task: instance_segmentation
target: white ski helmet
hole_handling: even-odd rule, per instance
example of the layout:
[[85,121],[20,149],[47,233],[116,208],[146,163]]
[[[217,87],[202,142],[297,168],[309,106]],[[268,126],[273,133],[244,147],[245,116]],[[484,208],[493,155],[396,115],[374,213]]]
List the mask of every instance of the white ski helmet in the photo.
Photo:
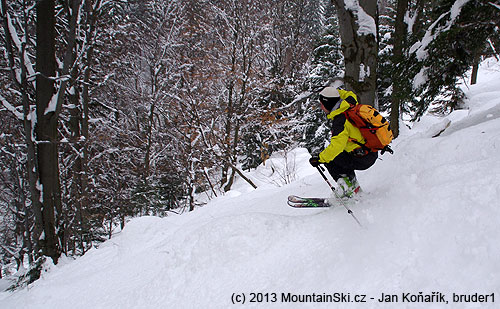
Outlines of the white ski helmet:
[[340,105],[341,99],[340,101],[340,96],[339,92],[336,88],[332,87],[325,87],[319,94],[319,100],[328,111],[331,111],[337,109]]

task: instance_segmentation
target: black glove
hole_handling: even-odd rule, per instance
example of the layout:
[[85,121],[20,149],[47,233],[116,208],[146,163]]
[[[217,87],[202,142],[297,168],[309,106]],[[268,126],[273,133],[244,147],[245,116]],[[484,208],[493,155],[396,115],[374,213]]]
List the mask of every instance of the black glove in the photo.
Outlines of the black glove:
[[309,159],[309,163],[314,167],[318,167],[321,163],[319,161],[319,156],[313,156]]

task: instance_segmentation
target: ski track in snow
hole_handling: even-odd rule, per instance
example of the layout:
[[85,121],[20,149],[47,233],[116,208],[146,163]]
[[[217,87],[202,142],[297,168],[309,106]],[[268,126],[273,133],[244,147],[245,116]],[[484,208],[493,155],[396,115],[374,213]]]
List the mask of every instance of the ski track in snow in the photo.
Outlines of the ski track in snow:
[[[451,303],[452,293],[495,293],[497,307],[500,300],[500,203],[500,154],[500,89],[495,81],[500,77],[498,72],[487,71],[487,78],[468,89],[470,111],[455,111],[444,120],[428,116],[394,142],[395,155],[385,154],[371,169],[357,173],[364,192],[361,197],[351,208],[363,224],[361,229],[342,206],[325,209],[294,209],[286,205],[286,197],[290,194],[305,196],[328,196],[329,188],[317,172],[306,163],[309,156],[303,148],[292,152],[296,169],[295,182],[277,187],[279,176],[273,182],[269,166],[279,167],[283,162],[283,157],[273,156],[267,164],[248,174],[261,185],[256,191],[240,180],[231,194],[213,200],[206,206],[184,215],[164,218],[150,217],[136,218],[129,222],[124,230],[96,249],[75,260],[63,259],[58,266],[52,265],[42,278],[27,288],[14,293],[0,292],[0,308],[232,308],[231,298],[233,293],[277,293],[279,301],[282,293],[306,294],[343,292],[377,298],[383,293],[390,294],[443,292],[451,304],[381,304],[371,299],[365,304],[273,303],[248,303],[243,307],[276,308],[496,308],[494,303]],[[451,120],[451,124],[439,137],[431,138],[439,131]]]

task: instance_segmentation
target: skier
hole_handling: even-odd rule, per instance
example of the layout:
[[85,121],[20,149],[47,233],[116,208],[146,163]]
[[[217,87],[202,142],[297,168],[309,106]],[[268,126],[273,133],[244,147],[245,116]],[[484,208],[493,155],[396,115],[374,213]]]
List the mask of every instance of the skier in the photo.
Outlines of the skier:
[[359,129],[352,124],[346,117],[344,113],[350,106],[358,104],[357,97],[353,92],[326,86],[319,94],[319,99],[322,110],[327,114],[327,118],[331,121],[331,128],[332,134],[331,143],[319,155],[315,155],[310,158],[309,162],[314,167],[324,164],[333,178],[337,183],[342,192],[338,196],[345,198],[350,198],[360,191],[360,187],[355,174],[355,170],[366,170],[374,164],[378,156],[378,152],[368,151],[361,146],[365,141]]

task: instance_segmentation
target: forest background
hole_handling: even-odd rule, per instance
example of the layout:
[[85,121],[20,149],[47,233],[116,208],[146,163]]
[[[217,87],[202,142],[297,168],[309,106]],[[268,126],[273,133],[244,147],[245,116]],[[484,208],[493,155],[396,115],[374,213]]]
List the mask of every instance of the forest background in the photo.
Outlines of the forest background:
[[322,148],[329,137],[328,127],[316,102],[318,90],[327,85],[340,85],[357,93],[362,103],[373,105],[389,116],[396,137],[400,126],[416,121],[426,112],[445,114],[462,107],[463,94],[458,86],[466,72],[472,69],[472,84],[481,58],[498,55],[500,15],[500,1],[448,0],[380,0],[297,0],[293,1],[229,0],[65,0],[1,0],[0,112],[0,277],[17,270],[26,273],[21,279],[29,282],[37,279],[43,259],[49,256],[56,265],[61,255],[81,255],[124,226],[128,218],[147,215],[163,216],[192,210],[203,203],[199,196],[210,199],[229,191],[236,177],[243,177],[251,186],[256,185],[241,172],[256,167],[276,152],[286,153],[297,147],[305,147],[313,154]]

